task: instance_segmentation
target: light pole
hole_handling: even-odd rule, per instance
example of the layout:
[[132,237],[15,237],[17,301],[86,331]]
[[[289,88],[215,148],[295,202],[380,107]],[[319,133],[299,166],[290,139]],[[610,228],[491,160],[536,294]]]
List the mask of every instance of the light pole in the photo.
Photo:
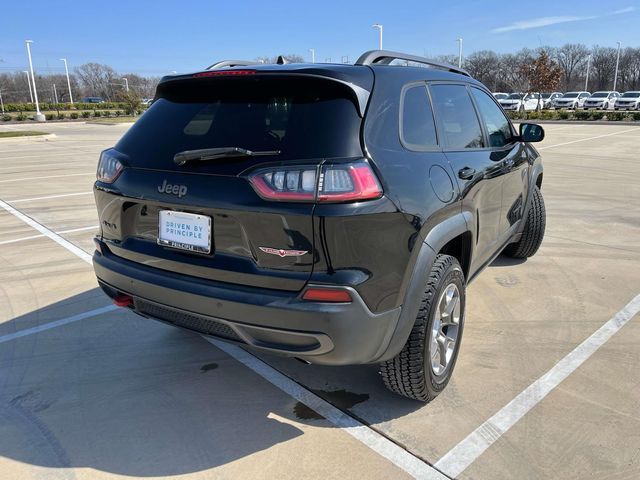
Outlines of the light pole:
[[309,51],[311,53],[312,63],[315,63],[315,50],[314,48],[310,48]]
[[61,58],[60,60],[64,62],[66,75],[68,87],[69,92],[70,104],[73,105],[73,100],[71,88],[67,62],[66,58]]
[[616,89],[618,73],[619,62],[620,56],[621,42],[617,41],[617,46],[618,44],[616,62],[615,73],[614,77],[613,90],[616,91]]
[[34,42],[31,40],[26,40],[25,42],[28,55],[29,65],[30,70],[33,89],[33,94],[35,101],[36,107],[36,111],[35,120],[41,122],[45,122],[46,120],[45,116],[40,112],[36,86],[35,82],[35,78],[32,63],[32,59],[31,55],[30,44]]
[[53,84],[53,90],[55,102],[56,105],[58,105],[58,99],[56,86],[57,85]]
[[588,57],[587,67],[586,71],[585,86],[585,91],[588,91],[588,84],[590,71],[591,59],[591,54],[589,54]]
[[460,68],[462,67],[463,47],[463,38],[458,38],[457,41],[459,44],[459,52],[458,67]]
[[3,115],[5,114],[4,105],[2,95],[1,89],[0,91],[0,105],[1,111]]
[[372,25],[372,28],[377,28],[379,31],[379,50],[382,50],[383,48],[383,25],[377,23]]
[[125,81],[125,88],[128,93],[129,91],[128,79],[125,77],[121,78]]
[[22,72],[26,74],[26,75],[28,83],[29,92],[31,103],[34,103],[33,99],[33,95],[31,87],[31,83],[29,75],[29,72],[25,70],[25,71]]

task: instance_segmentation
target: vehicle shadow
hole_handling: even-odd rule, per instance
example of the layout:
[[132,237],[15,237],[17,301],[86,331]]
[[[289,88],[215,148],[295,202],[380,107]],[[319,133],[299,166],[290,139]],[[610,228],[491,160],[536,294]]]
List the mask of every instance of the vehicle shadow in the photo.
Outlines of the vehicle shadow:
[[[272,447],[286,442],[304,434],[295,422],[328,428],[332,425],[194,333],[170,327],[119,309],[9,341],[1,341],[6,335],[93,309],[100,300],[100,290],[95,289],[0,324],[0,456],[20,462],[48,468],[89,468],[122,475],[151,477],[177,475],[201,471],[226,464]],[[344,410],[368,398],[367,379],[375,374],[369,366],[343,370],[358,376],[357,387],[364,389],[355,395],[334,393],[334,401]],[[404,415],[423,405],[396,397],[388,393],[390,401],[384,410],[386,419]],[[295,359],[279,360],[296,364]],[[106,296],[99,306],[108,304]]]
[[508,256],[504,254],[500,254],[496,259],[494,259],[490,266],[495,267],[507,267],[519,265],[524,263],[528,259],[524,258],[516,258]]

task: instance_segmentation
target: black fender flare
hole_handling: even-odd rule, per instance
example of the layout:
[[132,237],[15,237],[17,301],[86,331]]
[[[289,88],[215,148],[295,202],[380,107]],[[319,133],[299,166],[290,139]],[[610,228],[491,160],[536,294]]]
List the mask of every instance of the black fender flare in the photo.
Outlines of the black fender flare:
[[469,230],[467,220],[473,218],[471,212],[461,212],[448,218],[431,229],[424,240],[420,245],[405,292],[401,310],[395,329],[385,350],[376,358],[376,362],[386,361],[394,357],[402,350],[408,339],[415,322],[419,308],[422,295],[437,254],[446,243]]

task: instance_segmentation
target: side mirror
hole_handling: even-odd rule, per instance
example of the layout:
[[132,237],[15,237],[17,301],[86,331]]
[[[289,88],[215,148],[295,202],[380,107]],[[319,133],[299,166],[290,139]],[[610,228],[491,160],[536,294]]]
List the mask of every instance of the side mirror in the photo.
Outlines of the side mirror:
[[522,123],[519,128],[520,136],[521,141],[529,143],[539,142],[543,140],[545,136],[544,129],[540,125],[528,123]]

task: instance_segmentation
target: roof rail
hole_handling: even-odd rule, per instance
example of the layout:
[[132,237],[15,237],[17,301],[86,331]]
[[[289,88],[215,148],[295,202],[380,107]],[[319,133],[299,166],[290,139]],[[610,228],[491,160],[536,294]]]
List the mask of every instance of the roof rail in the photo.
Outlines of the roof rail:
[[220,61],[213,64],[206,68],[206,70],[212,70],[228,67],[245,66],[256,65],[260,62],[255,61],[237,60],[223,60],[225,61]]
[[381,50],[371,50],[362,54],[355,63],[355,65],[373,65],[377,64],[382,65],[387,65],[396,60],[402,60],[424,64],[432,67],[468,76],[472,76],[468,72],[461,68],[456,67],[452,65],[431,60],[423,57],[391,51]]

